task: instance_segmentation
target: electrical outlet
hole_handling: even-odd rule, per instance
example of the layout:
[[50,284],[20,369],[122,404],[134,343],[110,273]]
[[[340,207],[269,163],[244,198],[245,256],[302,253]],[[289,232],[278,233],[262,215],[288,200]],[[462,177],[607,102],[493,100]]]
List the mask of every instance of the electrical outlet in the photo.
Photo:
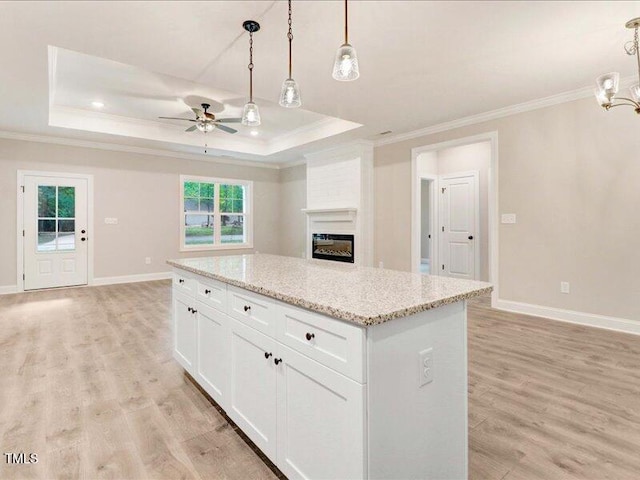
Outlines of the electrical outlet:
[[111,224],[113,225],[118,224],[118,218],[110,218],[108,217],[104,219],[104,223],[107,224]]
[[516,214],[502,214],[501,217],[501,223],[504,224],[515,224],[516,222]]
[[570,292],[570,283],[568,282],[563,281],[561,282],[560,283],[560,292],[564,294],[569,294]]
[[419,352],[419,388],[433,381],[433,348],[429,348]]
[[151,265],[151,257],[145,257],[145,264],[149,265],[150,263]]

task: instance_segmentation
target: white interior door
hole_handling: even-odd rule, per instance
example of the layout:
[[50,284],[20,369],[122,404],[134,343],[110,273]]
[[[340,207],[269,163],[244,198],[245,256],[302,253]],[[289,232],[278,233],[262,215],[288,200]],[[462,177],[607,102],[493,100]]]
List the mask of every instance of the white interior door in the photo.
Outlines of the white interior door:
[[441,210],[441,241],[440,274],[446,276],[469,279],[475,279],[479,269],[477,254],[479,253],[477,242],[479,214],[478,172],[472,172],[460,174],[440,176]]
[[47,176],[24,175],[23,211],[23,248],[24,290],[81,285],[88,284],[88,180],[84,178],[71,178]]

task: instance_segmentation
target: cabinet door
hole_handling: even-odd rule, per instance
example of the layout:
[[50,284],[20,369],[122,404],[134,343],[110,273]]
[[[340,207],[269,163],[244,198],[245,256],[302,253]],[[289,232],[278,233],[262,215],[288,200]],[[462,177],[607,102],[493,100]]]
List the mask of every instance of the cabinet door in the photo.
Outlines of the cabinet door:
[[195,373],[196,350],[197,346],[196,341],[197,334],[196,325],[197,318],[192,307],[194,300],[174,290],[173,294],[174,348],[174,357],[193,377]]
[[229,319],[231,324],[230,361],[230,368],[229,407],[227,411],[229,415],[243,431],[271,460],[275,462],[276,446],[276,377],[274,360],[276,356],[275,348],[276,344],[274,340],[247,326],[233,319]]
[[197,352],[198,356],[197,367],[197,381],[220,406],[225,407],[227,391],[226,387],[229,370],[229,357],[228,353],[229,337],[228,324],[229,320],[227,316],[220,312],[199,302],[197,308]]
[[365,394],[364,386],[353,381],[284,346],[279,346],[282,362],[277,367],[278,417],[278,466],[289,479],[359,479],[365,477],[365,462],[364,449],[365,441],[364,416]]

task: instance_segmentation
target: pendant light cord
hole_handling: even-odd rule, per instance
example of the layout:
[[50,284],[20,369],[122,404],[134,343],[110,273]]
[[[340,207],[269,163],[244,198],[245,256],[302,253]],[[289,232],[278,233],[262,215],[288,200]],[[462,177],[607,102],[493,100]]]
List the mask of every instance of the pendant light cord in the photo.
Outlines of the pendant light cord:
[[248,67],[250,74],[250,103],[254,102],[253,101],[253,75],[252,77],[254,65],[252,60],[253,56],[253,32],[249,32],[250,38],[249,44],[250,46],[249,50],[250,56],[250,60],[248,66]]
[[345,0],[344,4],[345,20],[345,44],[348,44],[348,4],[347,6],[348,2],[349,1]]
[[292,29],[292,0],[288,0],[288,32],[287,36],[289,43],[289,74],[288,78],[292,78],[292,42],[293,38]]

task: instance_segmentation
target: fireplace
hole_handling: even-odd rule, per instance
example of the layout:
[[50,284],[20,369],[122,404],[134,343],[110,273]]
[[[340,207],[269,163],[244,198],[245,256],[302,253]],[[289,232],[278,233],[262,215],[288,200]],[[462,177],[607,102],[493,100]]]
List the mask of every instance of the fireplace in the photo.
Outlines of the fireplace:
[[314,233],[312,236],[312,258],[319,259],[330,260],[349,263],[354,263],[354,235],[350,234],[332,234]]

